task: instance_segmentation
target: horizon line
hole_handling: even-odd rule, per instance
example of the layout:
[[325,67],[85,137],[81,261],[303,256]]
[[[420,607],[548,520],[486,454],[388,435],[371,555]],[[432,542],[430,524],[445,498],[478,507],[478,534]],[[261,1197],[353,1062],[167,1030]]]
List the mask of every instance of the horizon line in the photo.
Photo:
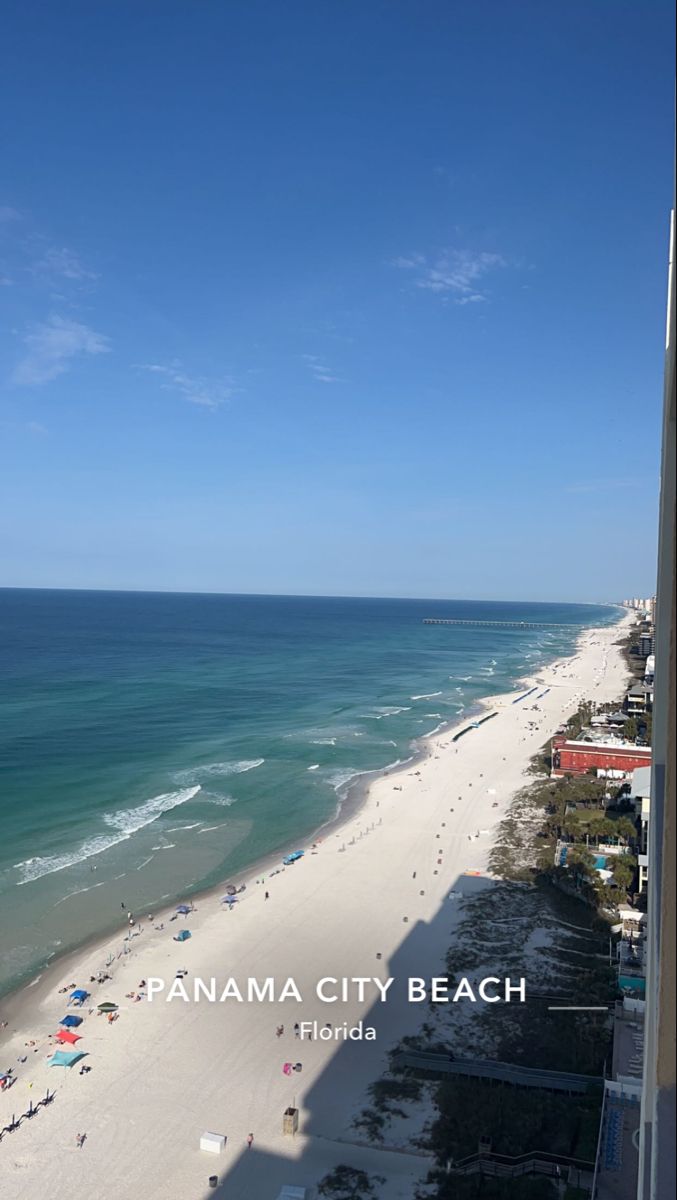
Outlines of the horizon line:
[[346,593],[262,592],[223,591],[208,589],[188,590],[165,588],[103,587],[75,587],[64,585],[26,585],[0,584],[0,592],[57,592],[95,594],[205,596],[253,598],[392,600],[433,603],[457,603],[552,604],[587,605],[601,607],[624,607],[621,600],[566,600],[473,598],[468,596],[442,597],[399,595],[378,595],[370,593],[356,594]]

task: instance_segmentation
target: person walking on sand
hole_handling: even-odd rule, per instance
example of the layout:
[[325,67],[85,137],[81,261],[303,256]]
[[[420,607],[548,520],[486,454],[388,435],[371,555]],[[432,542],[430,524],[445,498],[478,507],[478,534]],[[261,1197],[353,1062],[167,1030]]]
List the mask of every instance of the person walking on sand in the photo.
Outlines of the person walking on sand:
[[86,1133],[77,1133],[76,1136],[76,1144],[77,1148],[82,1149],[86,1138]]
[[265,899],[266,901],[269,900],[269,893],[267,890],[265,893]]
[[246,1140],[247,1140],[247,1146],[249,1150],[252,1148],[254,1137],[253,1133],[249,1133]]

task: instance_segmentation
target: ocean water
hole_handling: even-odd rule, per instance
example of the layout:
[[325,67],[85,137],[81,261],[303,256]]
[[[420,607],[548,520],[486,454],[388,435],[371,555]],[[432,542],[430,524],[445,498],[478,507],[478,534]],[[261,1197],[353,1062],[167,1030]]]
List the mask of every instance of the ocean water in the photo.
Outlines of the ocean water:
[[[2,770],[0,865],[0,993],[33,975],[56,954],[120,924],[122,908],[144,914],[160,903],[216,883],[271,852],[288,852],[337,812],[349,787],[363,774],[409,758],[418,739],[468,713],[479,697],[511,689],[520,676],[571,651],[581,628],[617,621],[620,610],[601,606],[479,602],[0,590],[0,763]],[[554,628],[425,626],[422,619],[431,616],[499,621],[548,621]]]

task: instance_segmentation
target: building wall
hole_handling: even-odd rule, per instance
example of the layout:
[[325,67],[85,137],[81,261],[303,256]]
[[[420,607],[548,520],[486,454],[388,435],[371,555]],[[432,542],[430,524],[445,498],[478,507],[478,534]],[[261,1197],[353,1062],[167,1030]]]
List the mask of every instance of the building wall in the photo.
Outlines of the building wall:
[[638,1198],[642,1200],[659,1200],[675,1194],[675,1151],[674,1147],[676,1075],[675,1032],[676,1009],[675,890],[677,879],[675,852],[677,837],[675,775],[675,724],[677,717],[675,686],[676,615],[675,608],[675,448],[677,432],[675,409],[675,329],[674,212],[671,227],[660,509],[658,578],[656,616],[656,661],[651,802],[649,849],[646,1021],[645,1026],[645,1071],[643,1085]]
[[639,767],[651,765],[651,752],[649,748],[612,748],[596,746],[592,743],[558,743],[558,739],[553,739],[553,775],[586,773],[589,769],[609,769],[629,772]]

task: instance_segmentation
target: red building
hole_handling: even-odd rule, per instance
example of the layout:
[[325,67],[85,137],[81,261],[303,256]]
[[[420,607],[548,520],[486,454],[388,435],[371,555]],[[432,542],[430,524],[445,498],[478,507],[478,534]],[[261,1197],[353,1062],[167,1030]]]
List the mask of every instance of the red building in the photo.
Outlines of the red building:
[[584,774],[591,770],[602,770],[630,772],[637,768],[651,765],[651,748],[636,746],[629,743],[605,743],[568,740],[563,736],[555,736],[552,741],[552,767],[551,774],[555,777]]

